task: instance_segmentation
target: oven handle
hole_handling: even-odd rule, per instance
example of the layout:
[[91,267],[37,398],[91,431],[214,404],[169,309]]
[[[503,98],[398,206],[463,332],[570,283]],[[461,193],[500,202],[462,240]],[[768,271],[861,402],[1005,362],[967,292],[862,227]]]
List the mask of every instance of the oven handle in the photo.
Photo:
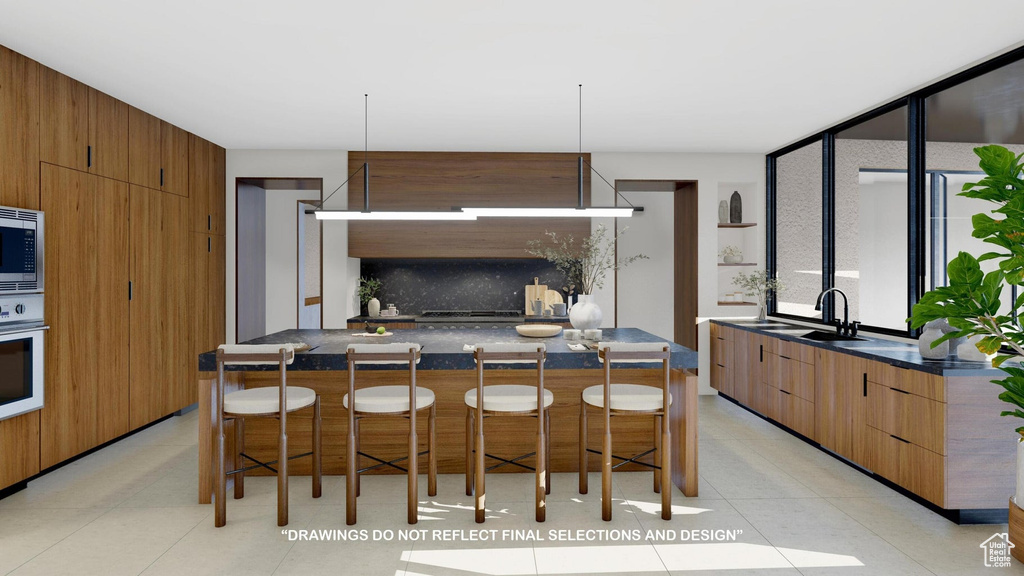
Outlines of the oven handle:
[[28,327],[20,329],[16,329],[8,331],[0,330],[0,340],[4,340],[8,336],[27,333],[32,332],[48,330],[51,328],[47,325],[43,326]]

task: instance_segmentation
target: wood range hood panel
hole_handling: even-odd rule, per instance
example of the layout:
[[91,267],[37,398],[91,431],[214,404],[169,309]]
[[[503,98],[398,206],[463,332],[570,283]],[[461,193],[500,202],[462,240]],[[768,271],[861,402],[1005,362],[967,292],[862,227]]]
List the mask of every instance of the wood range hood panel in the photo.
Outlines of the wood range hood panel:
[[[574,207],[577,203],[577,153],[375,152],[370,152],[365,158],[369,166],[369,198],[371,210],[448,210],[456,206],[549,206]],[[349,257],[365,258],[528,258],[525,249],[529,240],[540,239],[549,231],[583,237],[590,233],[590,218],[489,218],[475,221],[390,221],[348,222]],[[363,207],[362,173],[348,184],[348,204],[351,210]],[[349,152],[349,174],[354,172],[364,163],[364,152]],[[584,205],[590,206],[590,169],[585,167],[583,177]],[[589,163],[589,153],[583,157]]]

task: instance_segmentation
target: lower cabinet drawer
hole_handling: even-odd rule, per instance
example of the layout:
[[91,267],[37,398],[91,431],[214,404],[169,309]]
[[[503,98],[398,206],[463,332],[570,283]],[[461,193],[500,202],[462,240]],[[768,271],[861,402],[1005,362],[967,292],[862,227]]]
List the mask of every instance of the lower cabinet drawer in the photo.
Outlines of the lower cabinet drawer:
[[793,430],[811,439],[815,438],[814,432],[815,426],[814,419],[814,404],[792,393],[779,389],[776,395],[777,417],[774,419]]
[[731,397],[733,396],[732,369],[712,363],[711,370],[711,384],[713,388]]
[[900,450],[900,467],[898,485],[937,505],[944,507],[944,485],[945,457],[912,443],[901,443]]
[[778,385],[780,389],[813,403],[815,396],[815,366],[811,364],[780,356],[778,360],[779,380]]
[[888,433],[871,426],[863,427],[867,448],[866,453],[867,457],[864,463],[865,467],[882,477],[899,484],[900,456],[901,442]]
[[869,381],[867,385],[867,421],[868,425],[939,454],[945,454],[945,426],[946,404],[934,400]]

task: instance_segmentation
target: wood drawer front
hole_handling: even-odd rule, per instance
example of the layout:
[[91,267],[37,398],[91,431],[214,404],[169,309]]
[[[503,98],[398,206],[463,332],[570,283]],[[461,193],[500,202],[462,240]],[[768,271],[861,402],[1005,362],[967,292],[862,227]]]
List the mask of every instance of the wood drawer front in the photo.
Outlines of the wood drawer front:
[[779,421],[779,407],[783,394],[780,393],[778,388],[773,386],[765,386],[766,409],[765,416],[775,421]]
[[790,393],[813,404],[815,397],[815,376],[814,365],[787,358],[779,355],[779,375],[778,388],[782,391]]
[[712,344],[720,335],[721,326],[714,322],[709,322],[709,332]]
[[900,468],[900,452],[902,443],[891,435],[873,427],[864,427],[867,447],[867,459],[863,464],[876,474],[898,484]]
[[717,328],[717,336],[719,339],[731,342],[734,340],[734,333],[737,331],[734,329],[729,327],[718,325]]
[[888,387],[897,389],[930,399],[945,402],[945,384],[942,376],[919,371],[901,368],[882,362],[868,362],[868,380]]
[[711,383],[712,387],[722,393],[732,397],[733,393],[732,371],[730,368],[724,367],[714,364],[711,365]]
[[779,340],[777,345],[779,356],[788,358],[813,365],[815,361],[815,348],[813,347],[785,340]]
[[761,336],[761,342],[762,346],[765,353],[778,354],[779,344],[780,340],[777,338],[766,336]]
[[867,419],[868,425],[941,455],[946,455],[945,438],[945,426],[946,404],[897,390],[872,382],[868,382]]
[[945,457],[915,444],[909,443],[901,443],[898,484],[912,492],[939,506],[944,506],[945,489],[944,485]]
[[814,430],[814,404],[795,395],[779,389],[777,395],[777,421],[797,432],[811,439],[815,439]]

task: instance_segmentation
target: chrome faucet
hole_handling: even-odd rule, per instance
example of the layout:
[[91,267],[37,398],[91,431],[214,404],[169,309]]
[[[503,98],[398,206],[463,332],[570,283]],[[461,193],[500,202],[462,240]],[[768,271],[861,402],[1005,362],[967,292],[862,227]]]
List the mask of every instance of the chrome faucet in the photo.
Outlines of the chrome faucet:
[[837,288],[830,288],[821,292],[818,296],[814,309],[821,312],[821,307],[822,301],[825,295],[830,292],[836,292],[842,296],[844,301],[844,314],[842,322],[836,321],[836,330],[839,335],[849,337],[856,337],[860,323],[855,321],[851,324],[849,321],[849,316],[848,301],[847,297],[843,291]]

